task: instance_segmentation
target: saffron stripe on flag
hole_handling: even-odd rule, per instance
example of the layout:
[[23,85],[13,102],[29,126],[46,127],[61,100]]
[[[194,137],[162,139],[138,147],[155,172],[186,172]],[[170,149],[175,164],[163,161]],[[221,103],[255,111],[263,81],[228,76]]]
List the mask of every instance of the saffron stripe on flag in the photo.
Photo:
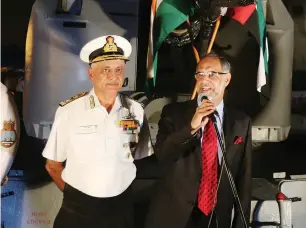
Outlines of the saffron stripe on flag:
[[247,20],[248,20],[255,10],[256,8],[256,4],[252,4],[245,6],[241,6],[229,9],[226,11],[228,12],[227,15],[232,18],[239,22],[243,25],[245,24]]

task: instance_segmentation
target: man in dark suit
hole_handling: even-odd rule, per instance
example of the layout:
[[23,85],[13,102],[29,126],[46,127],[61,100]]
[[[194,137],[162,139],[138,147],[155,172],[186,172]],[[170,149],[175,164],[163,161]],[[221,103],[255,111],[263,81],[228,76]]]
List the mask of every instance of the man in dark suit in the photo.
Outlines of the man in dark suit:
[[[243,211],[247,222],[249,221],[251,194],[251,154],[252,150],[251,141],[251,121],[247,116],[223,103],[224,90],[231,81],[230,64],[226,59],[215,54],[209,54],[198,63],[195,75],[197,82],[197,94],[203,94],[209,98],[202,101],[195,100],[179,103],[173,103],[164,107],[161,116],[155,149],[155,154],[163,166],[164,175],[161,180],[159,188],[152,200],[146,222],[145,228],[190,228],[219,227],[224,228],[233,227],[243,227],[237,206],[235,204],[229,180],[225,170],[220,146],[217,142],[217,136],[211,120],[208,116],[213,114],[216,118],[219,132],[224,136],[227,162],[233,176]],[[232,211],[234,207],[234,216],[232,221]]]

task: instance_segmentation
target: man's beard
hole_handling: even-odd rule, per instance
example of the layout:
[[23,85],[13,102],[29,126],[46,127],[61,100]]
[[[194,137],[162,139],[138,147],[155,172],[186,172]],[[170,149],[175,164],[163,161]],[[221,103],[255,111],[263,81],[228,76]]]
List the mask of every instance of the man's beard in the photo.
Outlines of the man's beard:
[[[202,85],[201,83],[198,90],[200,94],[203,94],[210,100],[214,99],[217,95],[216,91],[215,91],[214,87],[206,83],[203,83]],[[207,90],[206,92],[204,88],[209,88],[208,92]]]

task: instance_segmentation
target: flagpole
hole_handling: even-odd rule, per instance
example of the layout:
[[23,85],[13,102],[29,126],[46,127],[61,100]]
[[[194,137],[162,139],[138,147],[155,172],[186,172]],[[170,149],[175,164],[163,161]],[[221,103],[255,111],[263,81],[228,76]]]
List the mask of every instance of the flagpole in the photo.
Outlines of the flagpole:
[[[221,19],[221,14],[216,21],[215,27],[213,32],[212,37],[209,44],[207,51],[207,54],[210,53],[214,42],[219,28]],[[191,99],[191,100],[195,100],[194,99],[196,95],[198,84],[198,82],[196,82],[196,85],[195,85]],[[200,59],[199,60],[199,55],[197,59],[196,57],[197,63],[198,63]],[[193,50],[197,52],[194,46],[193,45]]]
[[[193,44],[192,45],[192,46],[195,58],[197,63],[200,61],[200,58],[197,50]],[[189,26],[190,26],[190,22],[188,18],[187,17],[187,21],[186,21]],[[189,38],[192,40],[192,37]]]
[[148,83],[148,80],[153,79],[153,84],[155,85],[154,79],[156,71],[155,73],[153,64],[154,66],[153,45],[153,25],[154,19],[156,14],[157,0],[152,0],[151,7],[150,24],[150,28],[148,45],[147,52],[146,71],[146,83]]

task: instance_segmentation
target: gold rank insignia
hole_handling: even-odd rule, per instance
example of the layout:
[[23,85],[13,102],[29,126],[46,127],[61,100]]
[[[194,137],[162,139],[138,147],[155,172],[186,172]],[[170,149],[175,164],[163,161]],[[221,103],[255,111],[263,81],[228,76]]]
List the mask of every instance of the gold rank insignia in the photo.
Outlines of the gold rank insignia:
[[90,102],[90,107],[92,110],[95,106],[94,96],[92,94],[89,98]]
[[66,100],[59,103],[60,106],[62,107],[73,101],[86,95],[88,92],[83,92],[79,93],[76,95]]

